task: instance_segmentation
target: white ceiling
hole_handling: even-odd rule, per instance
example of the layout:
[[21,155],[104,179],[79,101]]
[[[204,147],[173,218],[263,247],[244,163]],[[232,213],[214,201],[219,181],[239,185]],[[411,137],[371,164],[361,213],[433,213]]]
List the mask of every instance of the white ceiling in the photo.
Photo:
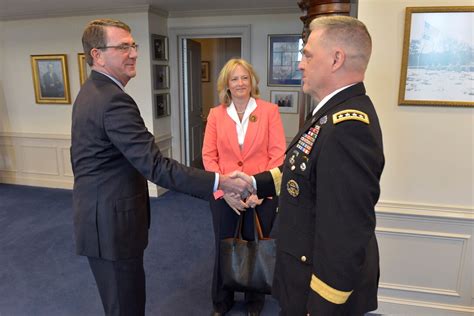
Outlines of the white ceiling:
[[253,12],[254,14],[274,12],[299,12],[299,8],[297,4],[297,0],[0,0],[0,20],[6,20],[30,18],[71,15],[92,13],[119,12],[124,12],[128,9],[131,11],[149,6],[156,10],[162,11],[170,16],[191,15],[190,11],[214,12],[237,11]]

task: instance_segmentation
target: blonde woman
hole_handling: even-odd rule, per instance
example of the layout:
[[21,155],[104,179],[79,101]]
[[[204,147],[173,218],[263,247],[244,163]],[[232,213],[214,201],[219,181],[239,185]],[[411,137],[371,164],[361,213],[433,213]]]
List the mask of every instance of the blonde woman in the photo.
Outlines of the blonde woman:
[[[256,174],[277,167],[283,163],[286,144],[282,122],[277,105],[270,103],[259,98],[258,78],[252,66],[243,59],[230,59],[221,71],[218,80],[218,90],[221,104],[211,109],[207,122],[202,153],[205,170],[226,174],[232,171],[238,170],[250,175]],[[243,213],[243,238],[250,240],[254,239],[253,222],[253,208],[258,215],[264,235],[269,235],[276,212],[277,202],[277,197],[270,197],[260,200],[254,195],[248,198],[245,202],[224,194],[222,198],[211,200],[210,205],[213,217],[213,224],[215,236],[216,254],[212,288],[213,311],[212,315],[223,315],[231,309],[234,303],[234,291],[223,288],[219,263],[219,246],[220,240],[234,235],[240,212],[249,207],[249,211]],[[263,307],[265,295],[256,293],[244,293],[249,315],[259,315]]]

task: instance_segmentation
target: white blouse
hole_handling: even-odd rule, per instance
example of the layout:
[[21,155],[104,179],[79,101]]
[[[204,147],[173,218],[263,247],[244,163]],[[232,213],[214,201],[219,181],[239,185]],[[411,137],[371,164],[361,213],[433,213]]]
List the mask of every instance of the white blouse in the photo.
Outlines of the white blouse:
[[248,126],[250,114],[256,109],[257,105],[256,100],[251,97],[248,103],[242,119],[242,121],[240,121],[237,111],[233,102],[229,106],[227,109],[228,114],[236,124],[236,128],[238,140],[241,150],[243,145],[246,133]]

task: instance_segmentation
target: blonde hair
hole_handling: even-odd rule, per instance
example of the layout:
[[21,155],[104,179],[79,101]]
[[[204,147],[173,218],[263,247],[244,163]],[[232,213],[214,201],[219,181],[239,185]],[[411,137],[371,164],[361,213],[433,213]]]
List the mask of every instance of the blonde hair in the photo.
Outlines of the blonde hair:
[[232,101],[232,99],[228,85],[229,80],[232,72],[239,66],[243,67],[249,74],[251,83],[251,91],[250,96],[254,98],[259,98],[260,96],[259,88],[258,87],[259,79],[252,66],[252,65],[243,59],[233,58],[235,59],[231,59],[225,64],[220,73],[217,82],[217,90],[219,95],[219,99],[222,104],[229,106]]
[[336,15],[334,16],[326,16],[315,18],[310,24],[310,30],[312,31],[322,29],[323,31],[321,38],[322,42],[326,45],[337,44],[342,46],[348,58],[348,66],[355,70],[365,72],[370,58],[372,47],[372,42],[371,37],[364,23],[357,19],[349,16]]

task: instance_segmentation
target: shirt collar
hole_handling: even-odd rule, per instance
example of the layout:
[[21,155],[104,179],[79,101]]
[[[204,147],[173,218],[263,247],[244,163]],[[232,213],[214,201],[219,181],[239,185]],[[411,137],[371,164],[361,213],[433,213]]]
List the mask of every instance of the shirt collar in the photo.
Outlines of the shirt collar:
[[98,72],[106,76],[116,83],[122,90],[124,90],[124,86],[122,85],[120,81],[119,81],[115,78],[112,76],[106,73],[99,71],[95,70]]
[[[256,108],[257,106],[256,100],[252,97],[250,97],[241,122],[245,121]],[[240,120],[238,116],[237,111],[233,102],[232,102],[227,109],[227,110],[228,115],[235,121],[240,123]]]
[[334,91],[323,98],[314,109],[312,113],[313,116],[334,96],[338,93],[345,89],[349,88],[349,87],[354,85],[357,83],[353,83],[340,88]]

